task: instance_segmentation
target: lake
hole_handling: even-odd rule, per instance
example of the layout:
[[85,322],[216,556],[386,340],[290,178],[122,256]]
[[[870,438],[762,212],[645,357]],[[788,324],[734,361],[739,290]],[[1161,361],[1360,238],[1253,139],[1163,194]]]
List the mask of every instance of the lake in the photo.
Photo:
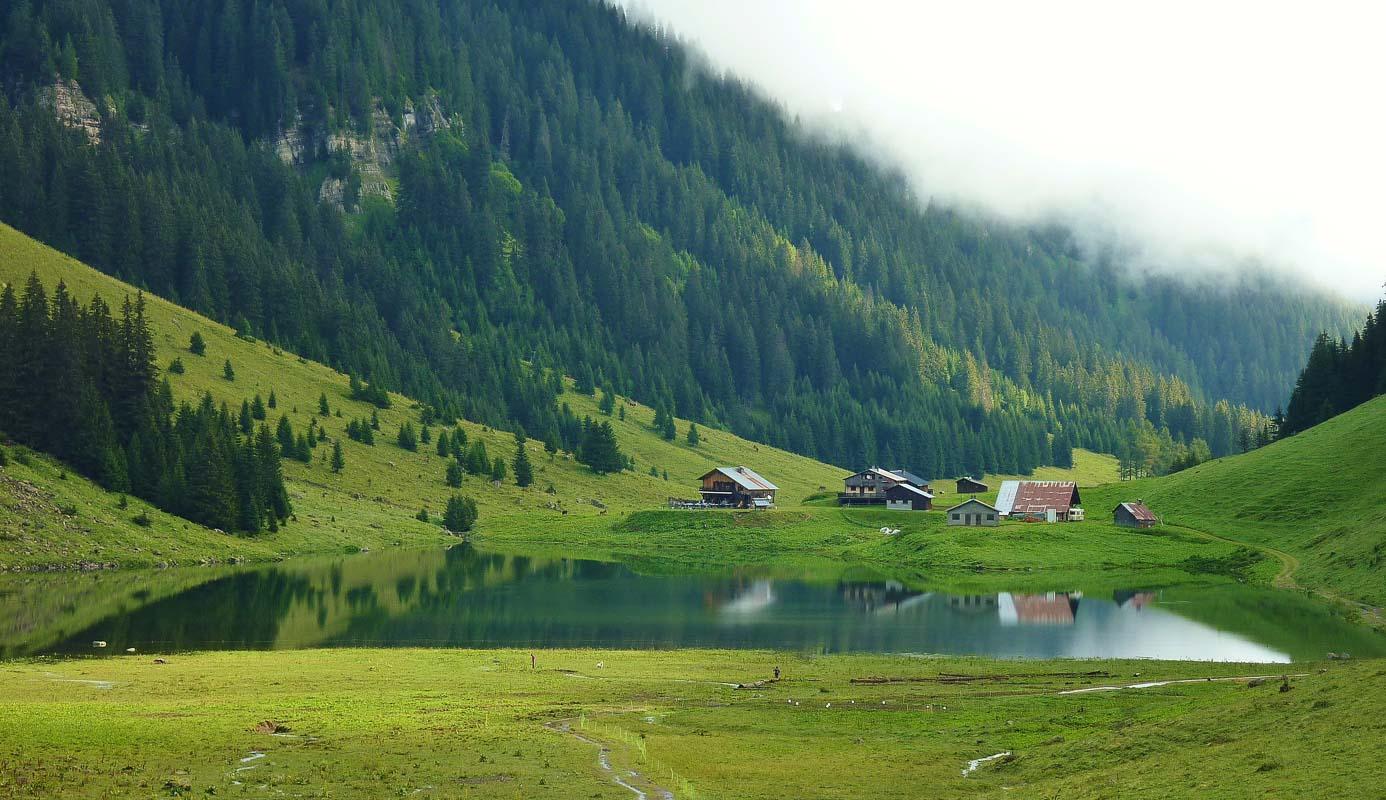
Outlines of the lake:
[[807,652],[931,653],[1033,658],[1084,657],[1279,662],[1321,657],[1330,649],[1362,656],[1386,653],[1386,638],[1294,593],[1221,584],[1092,591],[1002,591],[971,594],[928,589],[870,576],[781,575],[756,569],[681,575],[643,574],[618,563],[507,555],[460,546],[446,550],[396,551],[284,562],[267,566],[11,576],[0,582],[0,656],[53,653],[119,654],[131,646],[141,652],[364,646],[697,648],[771,648]]

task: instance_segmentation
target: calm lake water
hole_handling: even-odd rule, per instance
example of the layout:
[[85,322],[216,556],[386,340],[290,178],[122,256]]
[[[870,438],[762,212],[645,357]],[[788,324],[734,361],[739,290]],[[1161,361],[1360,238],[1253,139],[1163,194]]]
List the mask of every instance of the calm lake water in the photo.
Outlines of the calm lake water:
[[[0,584],[0,655],[139,652],[356,646],[774,648],[811,652],[949,653],[1010,657],[1133,657],[1282,663],[1346,649],[1360,655],[1386,653],[1386,637],[1343,621],[1297,594],[1233,586],[1132,588],[1126,590],[960,594],[904,586],[894,581],[823,576],[785,577],[754,571],[690,575],[641,574],[621,564],[499,555],[463,546],[448,550],[389,552],[290,562],[260,568],[177,570],[11,578]],[[109,643],[103,651],[92,648],[94,639]]]

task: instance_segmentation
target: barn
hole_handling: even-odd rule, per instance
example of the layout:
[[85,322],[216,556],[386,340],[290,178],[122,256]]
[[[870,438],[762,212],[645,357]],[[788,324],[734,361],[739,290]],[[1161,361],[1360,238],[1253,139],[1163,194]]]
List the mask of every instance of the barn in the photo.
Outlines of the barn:
[[956,484],[956,490],[958,494],[979,494],[989,491],[989,486],[985,483],[975,480],[969,476],[957,479]]
[[993,527],[999,525],[999,515],[998,509],[974,498],[951,508],[947,512],[947,526],[974,526]]
[[933,495],[909,483],[900,483],[888,488],[885,492],[886,506],[888,510],[909,511],[916,511],[931,510]]
[[1081,499],[1076,483],[1065,481],[1004,481],[998,496],[997,507],[1001,515],[1014,519],[1030,521],[1083,521],[1084,512],[1080,505]]
[[1148,507],[1139,500],[1134,502],[1123,502],[1116,507],[1113,512],[1115,525],[1123,527],[1136,528],[1151,528],[1158,524],[1158,519]]

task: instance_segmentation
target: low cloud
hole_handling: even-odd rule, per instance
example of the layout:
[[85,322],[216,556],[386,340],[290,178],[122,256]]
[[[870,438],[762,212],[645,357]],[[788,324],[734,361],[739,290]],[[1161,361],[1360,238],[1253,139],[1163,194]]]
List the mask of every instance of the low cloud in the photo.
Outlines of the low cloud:
[[1140,269],[1199,275],[1235,272],[1253,264],[1328,288],[1355,301],[1377,298],[1386,279],[1386,236],[1380,232],[1386,205],[1386,109],[1378,81],[1386,72],[1386,50],[1375,40],[1386,15],[1370,4],[1271,7],[1265,4],[1179,2],[1147,6],[1066,0],[1055,3],[901,3],[882,0],[624,0],[634,18],[660,24],[704,52],[713,65],[752,83],[820,132],[843,136],[882,162],[902,169],[923,200],[975,208],[1021,222],[1065,222],[1095,245],[1120,247]]

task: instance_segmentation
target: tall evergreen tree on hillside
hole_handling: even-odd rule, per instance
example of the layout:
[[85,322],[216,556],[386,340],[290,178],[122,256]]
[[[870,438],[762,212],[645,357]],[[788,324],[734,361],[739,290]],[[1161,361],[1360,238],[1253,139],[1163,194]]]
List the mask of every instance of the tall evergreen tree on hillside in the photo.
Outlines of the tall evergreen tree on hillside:
[[592,422],[589,418],[585,427],[586,431],[578,455],[578,460],[598,474],[602,474],[621,471],[627,466],[626,458],[619,448],[613,429],[608,421]]
[[516,452],[512,464],[516,485],[523,488],[531,485],[533,481],[533,469],[527,453],[526,443],[527,439],[523,431],[516,431]]

